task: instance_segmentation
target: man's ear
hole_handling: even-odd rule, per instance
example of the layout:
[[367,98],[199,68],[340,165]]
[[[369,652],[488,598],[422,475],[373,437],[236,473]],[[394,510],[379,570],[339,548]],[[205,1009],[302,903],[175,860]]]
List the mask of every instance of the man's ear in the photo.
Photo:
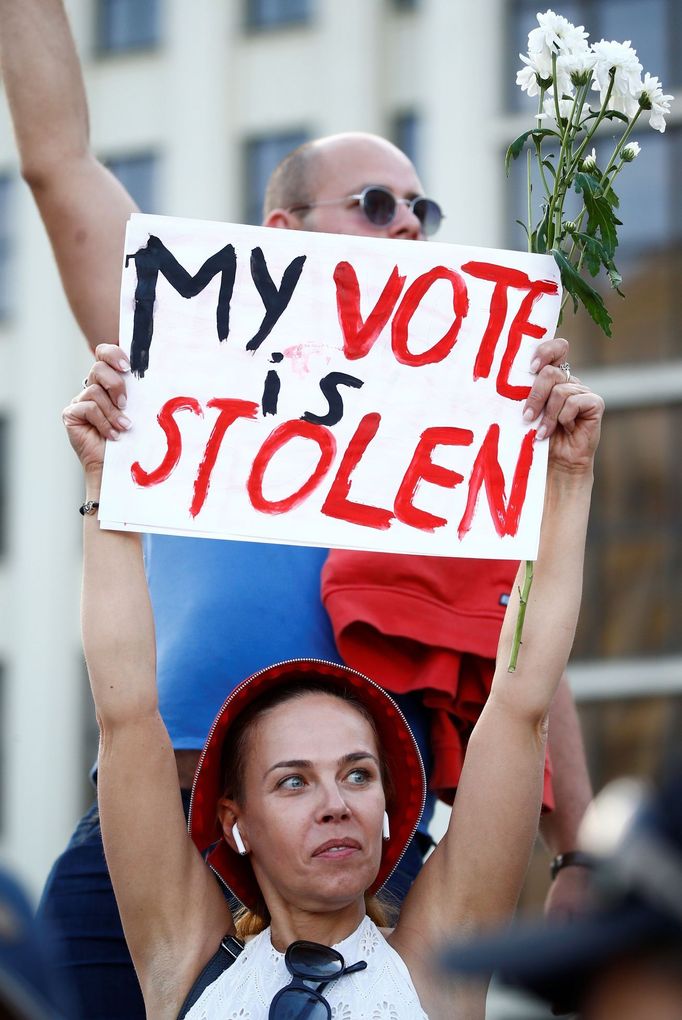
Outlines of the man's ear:
[[286,209],[279,208],[273,210],[268,214],[263,223],[264,226],[282,229],[297,230],[305,229],[298,214],[293,213]]
[[[218,803],[217,813],[223,834],[225,840],[232,849],[239,853],[240,849],[236,844],[232,830],[235,824],[239,822],[240,818],[239,808],[236,802],[228,798],[222,798]],[[240,834],[245,845],[248,849],[248,843],[246,835],[239,826]]]

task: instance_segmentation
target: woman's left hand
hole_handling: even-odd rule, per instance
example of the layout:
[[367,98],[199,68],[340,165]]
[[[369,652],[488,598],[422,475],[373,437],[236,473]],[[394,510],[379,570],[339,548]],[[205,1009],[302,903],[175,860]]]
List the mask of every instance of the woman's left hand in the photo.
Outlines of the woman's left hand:
[[551,468],[572,472],[591,471],[593,459],[599,440],[604,409],[604,400],[577,379],[555,385],[546,406],[545,416],[551,418],[555,424],[550,438],[549,460]]

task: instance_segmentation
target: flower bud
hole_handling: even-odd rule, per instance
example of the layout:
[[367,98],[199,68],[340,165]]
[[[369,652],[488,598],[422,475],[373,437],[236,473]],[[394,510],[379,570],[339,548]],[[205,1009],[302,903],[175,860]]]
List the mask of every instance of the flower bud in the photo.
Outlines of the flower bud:
[[633,161],[639,153],[641,151],[640,146],[635,140],[625,145],[621,151],[621,157],[624,162],[628,163]]
[[594,171],[597,167],[596,150],[593,148],[591,153],[583,158],[581,166],[582,170],[587,171]]

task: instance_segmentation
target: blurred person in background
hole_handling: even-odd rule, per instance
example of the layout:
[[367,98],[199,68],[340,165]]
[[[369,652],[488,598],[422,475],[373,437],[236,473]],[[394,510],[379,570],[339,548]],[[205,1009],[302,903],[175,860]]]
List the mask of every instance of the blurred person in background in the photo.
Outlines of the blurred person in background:
[[518,925],[501,935],[491,935],[455,947],[447,954],[447,965],[458,977],[496,974],[504,985],[523,990],[552,1005],[555,1014],[577,1011],[584,1020],[682,1020],[682,769],[673,770],[655,791],[643,796],[641,784],[634,780],[617,780],[604,789],[587,812],[581,830],[580,843],[591,865],[589,906],[584,914],[559,924]]
[[4,868],[0,866],[0,1020],[72,1020],[74,1005],[63,983],[63,977],[57,965],[55,950],[48,930],[34,918],[33,911],[25,893],[14,877]]
[[[434,578],[417,557],[331,555],[325,570],[325,601],[335,619],[333,630],[321,598],[320,580],[326,550],[152,535],[145,539],[145,562],[157,633],[160,706],[175,749],[177,769],[186,809],[197,760],[210,723],[230,686],[272,661],[302,655],[351,665],[396,679],[393,691],[413,730],[434,785],[449,801],[454,794],[468,737],[489,692],[499,631],[517,564],[497,561],[429,561]],[[116,179],[93,155],[89,142],[87,104],[78,60],[61,0],[0,0],[0,60],[25,178],[32,191],[52,243],[67,297],[90,346],[118,336],[119,292],[125,224],[137,206]],[[440,211],[425,195],[413,165],[396,147],[375,136],[353,134],[320,140],[286,159],[273,174],[266,195],[264,224],[276,228],[317,230],[419,241],[439,225]],[[142,1001],[124,940],[103,855],[96,804],[82,819],[67,850],[56,863],[45,891],[41,910],[62,930],[66,954],[77,976],[85,1017],[144,1017]],[[554,776],[546,772],[544,802],[543,834],[552,855],[574,850],[577,827],[591,795],[578,721],[566,678],[557,692],[549,730]],[[567,343],[558,339],[537,345],[537,379],[525,409],[537,415],[554,383],[566,380]],[[400,901],[421,865],[435,799],[431,793],[418,832],[393,880],[393,893]],[[583,868],[568,865],[559,871],[550,891],[549,908],[561,913],[575,909],[584,888]],[[424,610],[424,595],[439,598],[455,641],[447,648]],[[386,615],[378,620],[357,593],[358,579],[370,576]],[[398,628],[390,608],[400,576],[415,612],[402,614]],[[357,590],[350,616],[337,598],[340,582]],[[305,612],[288,595],[295,587]],[[92,371],[84,390],[98,383]],[[258,626],[265,610],[271,626]]]

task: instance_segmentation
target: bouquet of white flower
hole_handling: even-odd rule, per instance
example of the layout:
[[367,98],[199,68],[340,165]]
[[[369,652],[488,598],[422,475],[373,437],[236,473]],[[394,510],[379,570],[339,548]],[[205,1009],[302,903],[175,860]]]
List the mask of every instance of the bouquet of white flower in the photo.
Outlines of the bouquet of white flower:
[[[515,81],[531,97],[538,96],[538,125],[520,135],[508,148],[505,162],[508,174],[511,164],[528,144],[528,222],[522,225],[526,231],[529,251],[552,254],[559,266],[564,290],[572,297],[575,310],[580,301],[603,331],[611,336],[611,319],[601,296],[582,274],[583,266],[595,278],[603,267],[613,288],[619,289],[621,279],[613,259],[618,242],[617,229],[621,224],[615,212],[619,204],[613,183],[625,164],[631,162],[641,150],[637,142],[628,140],[642,113],[648,112],[651,127],[663,133],[673,97],[664,94],[658,78],[645,73],[630,42],[600,41],[589,45],[587,31],[550,10],[536,15],[539,26],[528,34],[528,55],[520,55],[523,65]],[[623,126],[603,170],[598,167],[595,149],[587,150],[605,120]],[[531,188],[532,158],[534,154],[543,193],[539,219],[534,224]],[[570,190],[576,192],[583,206],[573,220],[564,220],[564,203]],[[598,92],[598,103],[593,102],[590,92]]]
[[[538,27],[528,34],[528,55],[519,55],[524,65],[519,71],[515,82],[531,97],[538,96],[537,126],[521,134],[508,148],[505,159],[506,173],[527,145],[527,178],[528,206],[526,230],[529,252],[550,253],[558,264],[565,293],[561,310],[570,296],[576,311],[580,301],[600,328],[611,337],[611,318],[600,294],[583,275],[584,268],[595,278],[604,269],[612,287],[620,292],[621,279],[614,260],[618,241],[617,228],[622,225],[615,212],[620,203],[612,184],[624,166],[638,156],[640,145],[628,139],[643,112],[648,112],[651,127],[663,133],[673,96],[665,95],[658,78],[645,73],[630,42],[602,41],[588,45],[588,32],[549,10],[537,14]],[[595,148],[587,149],[605,120],[620,126],[620,134],[603,169],[599,168]],[[508,669],[516,669],[526,605],[532,582],[533,562],[527,561],[520,597],[520,606]],[[543,193],[538,220],[534,220],[531,179],[534,155]],[[564,219],[564,207],[569,191],[576,192],[582,208],[572,220]],[[592,102],[592,91],[598,92],[598,102]],[[552,121],[552,126],[543,126],[543,121]]]

